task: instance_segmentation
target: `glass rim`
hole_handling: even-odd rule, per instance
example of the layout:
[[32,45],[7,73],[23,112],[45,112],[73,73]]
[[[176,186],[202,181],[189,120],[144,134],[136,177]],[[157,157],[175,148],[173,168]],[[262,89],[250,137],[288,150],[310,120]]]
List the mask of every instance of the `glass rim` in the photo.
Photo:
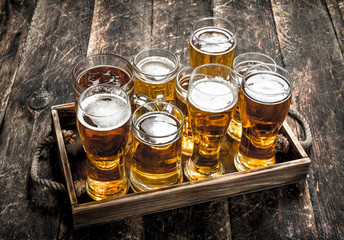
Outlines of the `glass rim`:
[[[221,67],[226,69],[234,76],[234,80],[235,84],[231,81],[226,80],[221,77],[224,81],[229,82],[238,90],[239,85],[238,80],[238,74],[231,68],[227,66],[220,64],[213,63],[209,63],[209,64],[200,65],[193,70],[190,76],[189,89],[193,84],[194,80],[193,79],[196,74],[197,70],[206,67]],[[201,90],[195,86],[192,87],[195,89],[199,92],[205,95],[212,96],[220,96],[225,95],[228,93],[220,94],[210,94]],[[237,91],[232,91],[235,92],[239,92]],[[205,75],[205,77],[209,77],[207,76]],[[198,75],[203,75],[201,74],[200,74]]]
[[[236,56],[233,61],[233,70],[236,71],[236,67],[235,64],[236,66],[236,61],[238,61],[239,57],[247,56],[252,55],[258,55],[264,57],[265,57],[273,62],[271,63],[267,63],[265,64],[270,64],[275,63],[273,64],[277,65],[275,60],[271,57],[263,53],[257,52],[244,52],[246,53],[242,53]],[[250,60],[252,59],[248,60],[248,61],[252,61]],[[266,63],[264,62],[263,62],[264,64]],[[251,60],[254,61],[256,60]],[[256,65],[258,65],[257,63]]]
[[[242,88],[245,95],[256,102],[266,103],[268,102],[260,101],[250,96],[248,96],[244,90],[244,86],[247,86],[248,89],[253,92],[259,95],[264,96],[270,97],[275,96],[281,94],[279,93],[262,93],[252,89],[247,85],[246,84],[246,79],[251,76],[253,75],[260,74],[265,74],[276,75],[280,77],[287,82],[289,86],[286,92],[287,92],[287,97],[282,100],[277,101],[273,102],[269,102],[269,104],[274,104],[278,103],[283,102],[287,99],[289,99],[292,93],[293,79],[290,73],[284,68],[275,64],[263,63],[262,64],[258,64],[250,67],[245,72],[243,77],[243,81],[241,83],[241,88]],[[274,68],[279,70],[283,72],[284,73],[283,75],[281,74],[276,71],[263,70],[259,71],[254,71],[255,68],[265,67],[263,66]],[[285,77],[284,74],[286,75]]]
[[[212,17],[207,17],[201,18],[195,21],[192,26],[192,34],[191,38],[194,36],[197,40],[201,39],[193,34],[198,30],[201,29],[205,29],[213,27],[216,27],[224,29],[229,32],[231,33],[230,38],[225,41],[218,42],[214,43],[208,41],[202,40],[202,41],[207,43],[210,44],[218,44],[225,43],[229,42],[233,40],[235,41],[237,30],[233,22],[225,18],[221,17],[211,16]],[[229,30],[225,27],[221,26],[217,26],[214,24],[198,28],[196,28],[196,25],[201,22],[203,21],[207,21],[210,20],[217,20],[225,22],[225,23],[230,25],[233,29]]]
[[[194,71],[195,67],[191,66],[186,66],[182,68],[178,71],[176,79],[176,83],[175,83],[177,87],[177,90],[183,92],[183,93],[187,93],[188,91],[183,88],[180,84],[180,81],[178,81],[182,78],[179,77],[181,73],[188,70],[189,69],[193,69]],[[191,73],[189,75],[189,81],[191,78],[192,70]],[[187,76],[186,74],[184,77]]]
[[[147,103],[146,103],[137,108],[133,113],[131,118],[133,129],[143,135],[148,136],[146,135],[151,136],[155,138],[165,138],[170,136],[174,134],[178,134],[181,130],[182,131],[184,123],[184,116],[181,110],[176,106],[171,103],[167,102],[149,102]],[[136,123],[142,116],[152,112],[162,112],[160,109],[156,111],[150,111],[139,116],[135,122],[134,117],[134,116],[136,112],[138,112],[139,109],[143,108],[148,105],[155,105],[157,104],[162,104],[170,106],[174,108],[180,113],[181,117],[181,124],[178,128],[177,130],[172,133],[165,135],[159,136],[155,136],[142,131],[136,127]],[[180,120],[178,119],[177,119],[178,121]],[[157,144],[160,145],[162,144]]]
[[[85,90],[89,87],[82,87],[78,81],[81,74],[82,73],[90,69],[94,68],[98,66],[102,66],[104,65],[95,64],[94,66],[87,68],[84,70],[78,75],[76,75],[76,70],[79,65],[83,62],[87,60],[91,59],[95,57],[114,57],[119,59],[126,63],[131,69],[132,73],[133,74],[128,73],[128,72],[121,68],[120,69],[122,70],[129,75],[130,80],[124,85],[120,87],[124,87],[128,85],[132,82],[134,81],[134,70],[132,65],[129,60],[119,55],[115,54],[93,54],[88,56],[87,56],[78,61],[73,67],[72,70],[72,75],[79,87],[83,89],[84,90]],[[111,66],[115,68],[118,68],[118,67],[112,64],[104,64],[107,66]]]
[[[125,111],[129,104],[129,109],[130,107],[130,102],[129,97],[125,90],[115,85],[109,84],[100,84],[93,86],[89,87],[84,91],[80,94],[80,96],[78,100],[78,106],[77,111],[81,111],[88,116],[100,118],[103,117],[109,117],[118,115]],[[125,106],[120,110],[114,113],[107,115],[96,115],[87,113],[83,107],[81,106],[81,102],[83,102],[83,100],[89,98],[87,97],[84,98],[84,96],[92,90],[96,88],[103,88],[101,87],[113,88],[119,91],[124,93],[125,98],[124,98],[126,101]]]
[[[132,65],[135,71],[134,72],[134,76],[136,71],[139,72],[139,73],[152,78],[157,77],[162,77],[171,75],[175,74],[178,70],[179,66],[179,60],[177,56],[173,53],[170,51],[164,49],[158,48],[149,48],[151,49],[147,49],[143,50],[137,54],[136,55],[133,60],[133,64]],[[150,52],[148,51],[159,51],[164,52],[172,56],[172,58],[176,61],[173,61],[170,59],[174,64],[174,68],[168,73],[164,74],[150,74],[145,72],[140,69],[137,65],[140,61],[136,63],[136,61],[138,57],[146,52]],[[153,55],[151,56],[147,56],[150,57],[159,56],[157,55]],[[143,59],[145,59],[144,57]]]

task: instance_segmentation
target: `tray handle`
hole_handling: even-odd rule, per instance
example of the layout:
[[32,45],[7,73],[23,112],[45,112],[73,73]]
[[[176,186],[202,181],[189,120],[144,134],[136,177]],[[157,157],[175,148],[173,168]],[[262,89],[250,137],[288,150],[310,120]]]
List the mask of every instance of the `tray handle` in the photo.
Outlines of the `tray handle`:
[[[52,180],[46,179],[39,177],[39,169],[38,164],[40,157],[43,157],[43,151],[51,146],[55,143],[56,143],[56,138],[53,136],[48,136],[41,142],[37,145],[34,152],[32,164],[31,165],[30,176],[33,182],[41,186],[45,186],[51,189],[58,191],[66,192],[67,191],[65,185],[61,183]],[[75,144],[76,135],[70,130],[62,130],[62,133],[65,143]],[[85,192],[85,181],[84,181],[79,180],[74,182],[75,190],[77,195],[79,196],[83,193]]]

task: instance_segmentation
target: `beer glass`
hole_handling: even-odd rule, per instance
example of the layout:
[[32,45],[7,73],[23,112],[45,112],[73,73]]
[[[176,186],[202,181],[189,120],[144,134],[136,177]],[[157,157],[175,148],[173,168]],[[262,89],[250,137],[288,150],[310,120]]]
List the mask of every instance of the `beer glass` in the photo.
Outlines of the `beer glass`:
[[160,49],[149,49],[141,52],[136,55],[133,61],[133,65],[135,70],[135,94],[140,94],[146,96],[154,101],[160,101],[173,102],[174,98],[174,86],[177,73],[178,72],[179,62],[178,58],[172,53],[166,50]]
[[192,134],[191,127],[189,120],[186,102],[187,94],[187,92],[189,84],[190,76],[194,68],[190,66],[188,66],[183,68],[178,72],[177,77],[175,84],[175,104],[182,112],[184,116],[184,122],[182,140],[182,153],[187,156],[191,156],[193,151],[193,138]]
[[193,25],[192,32],[189,41],[189,49],[191,65],[195,66],[199,66],[205,64],[212,63],[216,63],[231,67],[233,62],[236,46],[236,29],[232,22],[226,19],[218,17],[208,17],[197,20]]
[[[249,52],[238,55],[234,60],[233,65],[233,70],[238,74],[239,86],[239,99],[242,95],[242,91],[240,85],[243,76],[245,71],[250,67],[258,64],[265,63],[276,64],[274,60],[268,56],[267,55],[256,52]],[[239,100],[236,108],[236,109],[233,113],[232,117],[227,133],[228,133],[230,137],[237,141],[240,141],[242,132],[242,126],[240,117],[240,113]]]
[[172,104],[164,102],[150,102],[136,109],[132,117],[132,132],[134,140],[132,150],[133,150],[130,173],[130,178],[131,188],[136,192],[172,185],[182,182],[181,151],[182,140],[181,138],[183,129],[184,119],[182,112]]
[[241,84],[241,88],[243,93],[243,97],[240,101],[240,109],[242,125],[242,135],[239,150],[234,160],[234,164],[239,171],[271,165],[275,163],[275,150],[276,138],[280,128],[287,115],[290,104],[292,91],[292,77],[286,70],[273,64],[259,64],[248,69],[245,73]]
[[87,88],[80,96],[78,100],[77,115],[77,127],[86,153],[88,158],[88,174],[86,184],[86,189],[89,196],[95,200],[99,200],[121,195],[125,194],[128,189],[128,182],[126,176],[123,157],[124,152],[127,146],[131,125],[130,120],[131,114],[131,110],[129,98],[125,91],[119,87],[108,84],[100,84]]
[[226,66],[218,64],[206,64],[196,68],[192,73],[190,79],[187,97],[187,105],[194,141],[194,147],[192,156],[187,161],[184,170],[185,176],[191,181],[221,175],[223,172],[223,167],[219,159],[221,143],[225,135],[231,118],[232,112],[235,108],[238,98],[238,86],[236,73],[230,68]]
[[121,87],[126,91],[132,101],[132,99],[134,92],[134,71],[132,66],[129,61],[120,56],[111,54],[101,54],[97,55],[92,55],[86,57],[80,61],[73,67],[72,71],[73,87],[75,95],[76,102],[83,91],[89,87],[99,84],[105,83],[110,84]]

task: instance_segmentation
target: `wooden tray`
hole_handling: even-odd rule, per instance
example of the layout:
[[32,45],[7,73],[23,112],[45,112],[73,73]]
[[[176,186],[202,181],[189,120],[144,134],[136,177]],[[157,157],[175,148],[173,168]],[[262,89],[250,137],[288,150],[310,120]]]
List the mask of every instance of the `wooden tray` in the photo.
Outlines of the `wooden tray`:
[[88,197],[86,193],[78,197],[75,192],[74,181],[86,178],[87,172],[85,162],[85,155],[79,138],[76,145],[65,145],[62,134],[62,129],[73,129],[76,134],[74,103],[58,105],[51,107],[53,122],[56,135],[61,167],[66,183],[72,211],[74,225],[76,228],[81,227],[109,222],[129,217],[147,214],[204,202],[220,198],[233,196],[262,190],[298,182],[305,179],[308,173],[309,167],[311,162],[307,155],[285,121],[280,132],[287,137],[290,143],[290,148],[288,154],[276,154],[277,165],[241,172],[237,172],[233,164],[233,158],[238,148],[239,143],[229,138],[224,139],[220,157],[223,162],[225,168],[226,174],[210,179],[201,180],[194,182],[185,182],[174,186],[166,187],[156,190],[152,190],[139,193],[135,193],[130,190],[126,195],[105,200],[99,201],[94,201]]

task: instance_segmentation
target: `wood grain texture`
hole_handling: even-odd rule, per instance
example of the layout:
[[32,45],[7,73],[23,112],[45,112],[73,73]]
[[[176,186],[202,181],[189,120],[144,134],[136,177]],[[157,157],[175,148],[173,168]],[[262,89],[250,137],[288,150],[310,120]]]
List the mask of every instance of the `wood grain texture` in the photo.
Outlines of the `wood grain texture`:
[[342,53],[344,53],[344,1],[342,0],[326,0],[327,9],[328,9],[330,16],[336,35],[336,37],[339,43]]
[[1,98],[0,101],[0,126],[2,123],[8,102],[12,87],[18,68],[20,56],[24,46],[28,32],[34,10],[36,5],[36,1],[24,1],[20,3],[9,1],[1,1],[0,4],[0,52],[0,64],[1,68],[0,77],[0,86],[1,84],[0,93]]
[[[70,200],[70,204],[77,204],[77,200],[76,193],[74,186],[74,181],[72,177],[71,170],[68,160],[68,156],[66,150],[66,148],[64,142],[64,138],[62,132],[62,128],[58,112],[58,109],[53,106],[51,110],[52,117],[55,134],[59,156],[60,161],[61,165],[61,169],[63,174],[66,185],[68,196]],[[68,105],[67,109],[70,109]],[[73,116],[75,117],[74,113]],[[74,106],[74,104],[71,105]]]
[[[50,191],[48,195],[46,190],[34,185],[30,182],[29,175],[33,151],[37,142],[46,137],[51,130],[50,104],[59,103],[72,98],[71,82],[69,74],[72,60],[86,50],[83,44],[85,33],[90,25],[89,18],[87,14],[91,12],[91,7],[87,3],[70,1],[57,1],[38,1],[35,9],[27,10],[34,12],[31,23],[29,27],[26,39],[19,59],[19,65],[13,83],[1,131],[0,146],[2,150],[0,154],[1,163],[0,176],[0,188],[2,193],[1,202],[1,228],[7,231],[0,231],[3,239],[53,239],[59,235],[60,223],[59,216],[64,215],[64,212],[58,213],[64,206],[63,201],[59,203],[57,195]],[[51,213],[35,204],[40,197],[43,204],[55,209],[61,209]],[[18,24],[22,24],[27,19],[18,17]],[[70,24],[71,20],[74,24]]]
[[240,1],[236,0],[234,1],[214,0],[214,15],[226,18],[232,21],[237,29],[237,46],[236,55],[246,52],[260,52],[272,57],[279,65],[281,62],[278,39],[275,33],[275,25],[271,9],[269,0],[249,1]]
[[97,54],[102,53],[117,54],[123,57],[130,59],[143,49],[150,48],[151,46],[152,16],[152,1],[112,1],[96,0],[92,23],[93,22],[90,34],[90,38],[87,55]]
[[164,0],[162,1],[154,1],[153,6],[153,18],[152,41],[152,47],[161,48],[168,50],[177,55],[180,61],[182,67],[190,64],[189,59],[189,52],[188,43],[192,28],[193,23],[200,18],[212,16],[212,2],[203,0],[181,1]]
[[343,88],[344,62],[339,39],[336,34],[337,28],[332,24],[327,7],[320,1],[312,1],[308,3],[293,1],[273,1],[272,7],[275,17],[278,36],[284,65],[292,74],[294,78],[294,90],[292,104],[301,112],[305,114],[309,122],[314,138],[312,149],[309,156],[314,159],[309,177],[309,185],[314,209],[316,229],[320,238],[329,239],[338,239],[343,236],[344,224],[338,219],[344,219],[343,211],[337,211],[343,207],[343,184],[332,184],[339,181],[343,183],[343,169],[342,159],[344,144],[342,140],[343,133]]

